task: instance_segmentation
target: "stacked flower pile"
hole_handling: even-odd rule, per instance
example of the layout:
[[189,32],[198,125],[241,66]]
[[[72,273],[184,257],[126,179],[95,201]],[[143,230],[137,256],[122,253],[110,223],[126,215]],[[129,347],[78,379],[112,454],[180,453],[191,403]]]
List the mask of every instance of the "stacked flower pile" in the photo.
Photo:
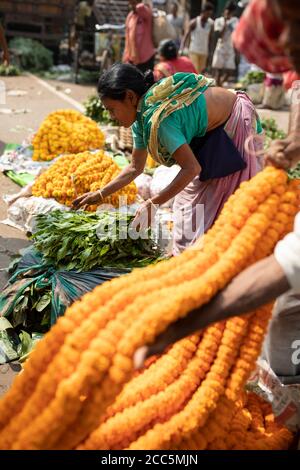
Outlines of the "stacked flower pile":
[[132,377],[134,352],[139,347],[150,342],[170,324],[194,309],[206,303],[245,267],[270,254],[278,240],[292,229],[294,217],[299,208],[299,182],[288,182],[286,172],[268,167],[251,180],[244,183],[228,201],[216,223],[197,246],[176,257],[153,266],[138,270],[100,286],[72,305],[36,348],[24,369],[0,403],[0,449],[155,449],[266,448],[285,449],[291,444],[292,436],[289,431],[274,424],[273,417],[264,405],[244,398],[244,386],[259,354],[271,312],[271,306],[265,306],[246,316],[234,318],[215,324],[196,334],[175,344],[137,377]]
[[75,153],[102,148],[104,144],[104,135],[93,120],[74,110],[59,110],[48,115],[41,125],[38,131],[33,138],[33,160],[51,160],[61,154],[70,153]]
[[[94,191],[103,187],[120,173],[120,170],[116,163],[102,150],[94,153],[85,152],[74,155],[72,154],[63,156],[51,165],[49,169],[39,176],[33,186],[32,191],[33,195],[49,198],[53,197],[59,202],[68,206],[71,206],[73,200],[78,196],[90,191]],[[127,205],[135,202],[137,191],[135,184],[132,183],[111,196],[106,198],[101,202],[111,204],[117,207],[125,202],[125,197]],[[89,210],[95,210],[96,206],[90,206]]]

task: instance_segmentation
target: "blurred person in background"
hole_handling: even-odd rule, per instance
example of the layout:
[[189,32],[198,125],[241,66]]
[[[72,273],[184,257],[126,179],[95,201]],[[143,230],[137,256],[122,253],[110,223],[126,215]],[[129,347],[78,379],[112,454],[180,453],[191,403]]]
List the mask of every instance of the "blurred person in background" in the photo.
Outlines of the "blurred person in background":
[[187,31],[182,41],[180,49],[184,50],[187,40],[190,39],[189,52],[189,56],[199,74],[203,72],[207,65],[207,61],[209,54],[213,31],[214,22],[211,18],[214,11],[214,7],[211,3],[206,3],[200,15],[190,21]]
[[152,10],[150,6],[139,2],[138,0],[129,0],[129,6],[131,9],[126,19],[125,42],[125,48],[123,58],[123,62],[131,63],[137,67],[143,72],[149,69],[153,70],[155,55],[155,50],[152,35],[152,24],[153,20],[152,15]]
[[172,75],[177,72],[197,73],[195,68],[192,62],[188,57],[182,56],[178,56],[178,49],[175,40],[164,40],[160,43],[158,51],[159,57],[159,61],[154,68],[154,72],[155,82],[165,77]]
[[178,15],[178,3],[174,1],[171,5],[171,12],[167,15],[167,19],[172,26],[173,26],[176,32],[177,36],[176,40],[175,41],[178,48],[179,49],[182,37],[183,37],[184,29],[184,17]]
[[283,84],[283,74],[277,74],[271,73],[273,74],[267,72],[264,82],[264,94],[262,104],[257,106],[259,108],[263,108],[277,110],[281,109],[285,104],[285,90]]
[[238,18],[234,16],[236,9],[236,3],[231,1],[226,5],[223,16],[216,19],[214,23],[214,31],[218,34],[218,39],[215,51],[213,57],[212,65],[217,85],[220,86],[227,80],[229,76],[236,68],[236,63],[235,50],[232,41],[232,34],[238,22]]

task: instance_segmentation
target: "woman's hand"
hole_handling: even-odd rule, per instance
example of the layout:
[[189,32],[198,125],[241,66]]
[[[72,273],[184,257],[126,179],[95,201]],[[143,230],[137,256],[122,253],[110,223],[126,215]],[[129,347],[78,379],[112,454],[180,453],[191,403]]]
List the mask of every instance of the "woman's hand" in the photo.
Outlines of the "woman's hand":
[[88,205],[97,204],[103,200],[103,198],[98,190],[94,192],[89,192],[82,195],[73,201],[72,205],[72,209],[78,209],[86,205]]
[[146,200],[148,201],[143,202],[137,211],[134,219],[132,222],[131,227],[135,229],[139,228],[139,232],[140,231],[147,229],[151,225],[158,207],[151,201],[151,199]]
[[281,140],[274,140],[267,150],[265,155],[266,163],[271,164],[277,167],[287,170],[296,166],[300,160],[300,136],[295,136],[292,134],[286,138]]

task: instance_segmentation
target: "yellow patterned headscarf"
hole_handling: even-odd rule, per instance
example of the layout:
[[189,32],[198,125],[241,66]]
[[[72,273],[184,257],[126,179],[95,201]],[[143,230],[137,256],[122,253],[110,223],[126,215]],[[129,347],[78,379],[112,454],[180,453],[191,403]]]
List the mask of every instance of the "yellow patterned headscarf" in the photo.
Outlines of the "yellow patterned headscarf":
[[161,122],[174,112],[193,103],[209,86],[213,86],[215,83],[213,79],[209,79],[201,75],[186,73],[177,73],[172,76],[163,79],[151,87],[143,98],[141,104],[142,122],[144,134],[148,145],[148,150],[154,160],[161,164],[168,165],[175,163],[172,158],[165,149],[160,146],[158,139],[158,130]]

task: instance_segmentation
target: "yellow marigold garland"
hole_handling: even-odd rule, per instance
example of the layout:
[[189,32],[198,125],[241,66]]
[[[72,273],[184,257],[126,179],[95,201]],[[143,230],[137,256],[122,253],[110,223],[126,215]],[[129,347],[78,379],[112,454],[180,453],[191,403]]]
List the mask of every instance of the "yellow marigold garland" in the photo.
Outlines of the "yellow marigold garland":
[[[16,388],[0,405],[11,398],[14,393],[18,400],[18,406],[14,409],[10,407],[9,418],[17,418],[19,426],[3,428],[0,440],[2,448],[9,448],[15,440],[15,448],[46,448],[48,440],[51,436],[49,447],[56,444],[71,423],[75,423],[78,416],[88,408],[88,396],[95,386],[101,386],[101,392],[97,397],[98,408],[91,409],[86,418],[90,419],[93,411],[97,409],[99,422],[107,406],[120,389],[122,382],[129,377],[132,364],[131,358],[135,347],[152,338],[170,322],[183,315],[190,309],[207,301],[241,269],[253,260],[253,253],[257,244],[254,240],[263,240],[263,235],[270,227],[266,210],[256,212],[257,203],[264,202],[272,194],[284,195],[296,191],[291,186],[287,188],[286,178],[283,172],[269,168],[248,183],[243,184],[239,192],[239,199],[244,193],[248,195],[244,202],[248,209],[244,218],[242,211],[240,216],[225,211],[237,206],[237,196],[233,196],[220,220],[204,239],[192,256],[188,251],[173,264],[162,263],[161,274],[159,265],[152,270],[139,270],[126,278],[130,286],[133,278],[143,286],[144,277],[148,278],[153,292],[144,304],[139,299],[130,298],[128,308],[120,298],[114,303],[114,311],[109,315],[111,304],[103,301],[101,288],[91,295],[90,299],[94,305],[92,309],[82,301],[83,311],[78,317],[86,318],[87,330],[81,341],[81,347],[88,347],[88,351],[76,355],[77,366],[73,357],[74,339],[80,335],[69,330],[61,335],[70,338],[70,357],[66,358],[63,353],[64,345],[57,348],[55,357],[62,369],[67,365],[67,370],[64,374],[69,379],[61,381],[61,370],[48,379],[56,379],[53,388],[56,398],[43,398],[41,392],[34,396],[26,396],[23,406],[28,411],[23,414],[20,396],[20,381]],[[201,403],[204,413],[200,421],[205,421],[204,416],[208,417],[211,410],[216,407],[218,396],[222,396],[225,386],[220,386],[216,379],[219,372],[213,371],[210,376],[210,386],[201,387],[203,399]],[[198,268],[192,274],[200,279],[187,281],[184,277],[177,276],[176,282],[181,292],[176,295],[176,290],[171,281],[166,282],[169,287],[165,287],[164,281],[168,279],[170,266],[185,267],[185,260],[192,267],[194,261]],[[96,306],[98,302],[106,306],[107,319],[102,326],[103,330],[96,337],[92,325],[95,313],[100,313]],[[282,236],[291,223],[298,208],[298,199],[289,205],[288,214],[282,213],[283,217],[278,217],[279,228],[283,228]],[[222,230],[225,237],[224,255],[220,258],[221,248],[215,256],[208,256],[213,242],[213,235],[218,236]],[[154,294],[160,298],[159,317],[167,315],[164,325],[158,325],[158,312],[154,312],[150,304]],[[47,401],[51,404],[41,415],[31,421],[34,408],[38,400],[42,409]],[[120,278],[121,298],[126,298],[126,286]],[[126,323],[127,329],[126,335],[122,322],[130,311],[132,319]],[[145,332],[141,317],[148,322],[153,331]],[[42,368],[42,375],[35,377],[37,386],[48,371]],[[266,248],[270,248],[270,238],[276,244],[274,233],[271,233]],[[211,287],[201,292],[201,286],[204,282]],[[233,237],[233,241],[230,245],[230,237],[226,236],[226,227]],[[199,272],[200,261],[206,260],[205,267]],[[167,307],[168,295],[172,300],[169,311]],[[193,428],[190,423],[185,423],[187,430]],[[116,289],[117,283],[110,283]],[[110,284],[105,292],[109,294]],[[98,427],[93,420],[93,428]],[[139,337],[133,342],[136,333]],[[118,313],[121,304],[123,310]],[[26,369],[22,375],[27,376]],[[245,239],[243,244],[242,231]]]
[[39,129],[35,135],[32,142],[34,150],[32,160],[51,160],[61,154],[70,153],[74,154],[88,150],[103,148],[105,139],[103,134],[96,122],[77,111],[69,109],[55,111],[51,113],[47,117],[42,123]]
[[[54,198],[63,205],[71,206],[76,197],[90,191],[95,191],[102,188],[119,174],[120,170],[116,163],[102,150],[92,153],[87,151],[82,153],[74,154],[70,154],[62,156],[55,162],[43,173],[38,177],[33,186],[32,191],[33,195],[39,197]],[[100,202],[110,204],[116,207],[123,203],[131,204],[136,200],[137,190],[134,181],[121,190],[106,198]],[[95,210],[97,206],[90,206],[89,210]]]

